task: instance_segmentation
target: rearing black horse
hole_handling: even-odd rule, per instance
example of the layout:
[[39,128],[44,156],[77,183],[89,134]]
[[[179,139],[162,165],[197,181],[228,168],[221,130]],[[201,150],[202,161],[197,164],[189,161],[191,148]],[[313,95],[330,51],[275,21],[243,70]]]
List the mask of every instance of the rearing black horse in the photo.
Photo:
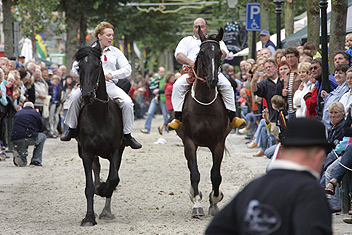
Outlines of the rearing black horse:
[[[122,143],[123,139],[123,130],[122,113],[120,109],[114,101],[110,100],[106,91],[105,79],[100,57],[103,52],[98,41],[95,47],[83,47],[76,52],[75,59],[79,62],[80,88],[82,92],[83,106],[79,116],[78,134],[77,138],[79,155],[83,162],[86,178],[86,184],[85,193],[87,201],[87,212],[86,216],[81,223],[82,226],[91,226],[96,224],[93,201],[94,193],[106,198],[106,204],[99,218],[104,218],[111,219],[115,217],[111,212],[111,197],[120,180],[118,174],[122,156],[125,147]],[[110,162],[109,174],[106,183],[100,183],[100,165],[98,156],[108,159]],[[94,184],[93,182],[92,169],[94,172]]]
[[222,200],[223,195],[219,190],[221,179],[220,168],[224,151],[225,140],[230,131],[228,114],[221,97],[218,93],[217,89],[218,75],[222,52],[221,51],[219,42],[222,40],[224,32],[222,28],[216,36],[212,35],[206,39],[199,27],[198,33],[200,37],[201,41],[200,51],[195,62],[195,69],[196,79],[192,86],[191,90],[186,95],[182,113],[183,128],[176,131],[182,140],[184,145],[184,152],[188,163],[188,167],[190,171],[191,187],[190,191],[193,204],[192,217],[197,218],[205,214],[201,205],[201,201],[202,195],[198,188],[200,179],[200,175],[197,164],[197,157],[196,152],[198,147],[208,147],[212,153],[213,165],[211,172],[212,191],[209,196],[210,205],[209,210],[209,215],[214,215],[218,210],[217,203]]

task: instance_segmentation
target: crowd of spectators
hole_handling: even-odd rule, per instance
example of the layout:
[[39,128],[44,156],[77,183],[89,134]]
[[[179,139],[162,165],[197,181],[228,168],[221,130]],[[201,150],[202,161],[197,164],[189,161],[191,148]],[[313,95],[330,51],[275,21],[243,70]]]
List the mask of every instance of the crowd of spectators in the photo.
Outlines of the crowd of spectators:
[[[234,88],[236,92],[237,105],[240,109],[242,117],[246,119],[247,127],[237,130],[237,134],[245,135],[247,148],[259,148],[257,153],[252,156],[258,157],[263,156],[271,158],[279,147],[281,140],[285,138],[282,134],[288,120],[301,117],[308,117],[317,119],[322,121],[326,128],[328,141],[337,147],[329,154],[325,162],[320,183],[326,190],[332,211],[337,212],[341,211],[340,184],[343,177],[352,167],[351,143],[352,139],[351,129],[352,85],[352,71],[351,62],[352,34],[346,35],[346,50],[334,51],[334,71],[330,69],[327,85],[323,87],[321,54],[314,43],[308,42],[298,47],[288,47],[284,49],[276,49],[274,44],[268,41],[265,29],[261,34],[264,48],[257,52],[257,60],[247,59],[240,62],[240,71],[230,76],[235,83]],[[229,64],[223,64],[223,70],[224,76],[228,75]],[[352,178],[349,176],[351,200],[352,198]]]
[[[78,79],[72,75],[67,75],[67,71],[66,66],[53,63],[48,66],[44,62],[32,60],[25,62],[25,56],[16,57],[1,57],[0,60],[0,103],[1,113],[0,138],[2,150],[8,150],[9,133],[10,129],[6,126],[12,126],[12,119],[16,112],[22,109],[25,102],[32,102],[35,108],[41,115],[44,125],[44,133],[47,138],[56,138],[62,134],[64,129],[63,121],[65,116],[64,104],[67,105],[71,92],[78,88]],[[0,152],[1,161],[8,157],[5,152]]]

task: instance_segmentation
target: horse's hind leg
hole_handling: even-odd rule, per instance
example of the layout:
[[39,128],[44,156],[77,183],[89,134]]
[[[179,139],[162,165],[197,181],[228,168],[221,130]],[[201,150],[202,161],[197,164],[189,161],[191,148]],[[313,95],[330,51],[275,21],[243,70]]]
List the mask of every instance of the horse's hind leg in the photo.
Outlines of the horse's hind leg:
[[86,184],[85,193],[87,201],[87,212],[86,217],[82,220],[81,225],[82,226],[92,226],[97,224],[95,218],[93,201],[94,191],[94,187],[92,173],[92,165],[94,157],[94,155],[88,154],[87,153],[83,154],[81,148],[79,148],[79,154],[83,161],[84,168],[86,177]]
[[100,174],[101,166],[99,161],[99,157],[95,155],[92,167],[94,175],[94,184],[96,188],[100,183]]
[[184,142],[184,149],[186,158],[188,163],[188,167],[190,171],[191,189],[190,188],[191,199],[193,203],[192,214],[192,218],[198,218],[201,216],[205,216],[204,211],[201,205],[201,193],[199,192],[198,185],[200,181],[200,174],[198,169],[197,162],[196,152],[197,148],[193,143],[189,141],[188,143]]
[[224,148],[224,144],[218,144],[212,152],[213,156],[213,166],[211,170],[211,173],[212,191],[209,195],[209,199],[210,205],[209,209],[208,214],[214,216],[218,211],[219,210],[217,204],[219,202],[223,199],[224,196],[222,192],[221,193],[219,189],[222,179],[222,177],[220,171],[221,164],[223,156]]

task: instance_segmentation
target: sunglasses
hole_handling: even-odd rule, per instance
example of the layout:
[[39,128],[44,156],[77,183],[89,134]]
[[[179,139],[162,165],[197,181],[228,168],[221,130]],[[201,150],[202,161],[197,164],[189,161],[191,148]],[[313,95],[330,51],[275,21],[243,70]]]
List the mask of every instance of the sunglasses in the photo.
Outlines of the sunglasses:
[[313,66],[315,67],[311,67],[310,70],[310,71],[315,70],[316,70],[320,67],[317,66]]

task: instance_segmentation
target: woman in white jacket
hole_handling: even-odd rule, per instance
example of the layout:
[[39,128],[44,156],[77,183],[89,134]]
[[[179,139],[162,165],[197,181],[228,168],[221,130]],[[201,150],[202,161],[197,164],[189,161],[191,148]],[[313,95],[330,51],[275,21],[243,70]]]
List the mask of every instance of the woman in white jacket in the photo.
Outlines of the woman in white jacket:
[[293,102],[294,106],[296,109],[296,117],[305,117],[306,115],[306,106],[305,101],[303,97],[310,91],[311,91],[314,85],[314,84],[310,82],[309,77],[309,73],[311,64],[307,62],[303,62],[298,65],[298,69],[299,77],[302,81],[299,88],[295,93],[293,98]]

